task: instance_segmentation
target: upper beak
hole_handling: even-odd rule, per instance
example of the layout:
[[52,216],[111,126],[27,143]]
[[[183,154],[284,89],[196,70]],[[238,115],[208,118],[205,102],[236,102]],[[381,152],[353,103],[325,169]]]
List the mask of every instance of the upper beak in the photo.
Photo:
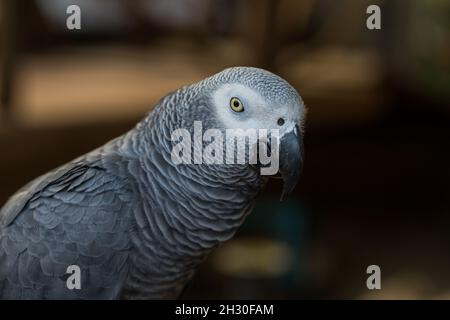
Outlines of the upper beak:
[[294,189],[299,179],[302,170],[304,157],[303,144],[303,138],[297,124],[293,129],[282,136],[280,140],[279,161],[279,172],[284,182],[281,200]]

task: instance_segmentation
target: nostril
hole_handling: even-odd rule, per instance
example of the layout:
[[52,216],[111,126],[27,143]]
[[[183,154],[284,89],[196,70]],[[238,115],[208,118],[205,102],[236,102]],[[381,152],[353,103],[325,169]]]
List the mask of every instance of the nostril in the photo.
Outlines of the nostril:
[[283,126],[285,122],[286,121],[282,118],[279,118],[277,122],[277,123],[279,126]]

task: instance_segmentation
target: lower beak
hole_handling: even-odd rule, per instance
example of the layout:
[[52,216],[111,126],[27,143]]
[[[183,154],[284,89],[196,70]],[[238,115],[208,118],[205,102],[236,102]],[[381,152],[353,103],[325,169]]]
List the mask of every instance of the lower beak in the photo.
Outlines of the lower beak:
[[298,181],[302,170],[304,157],[303,144],[303,138],[297,124],[292,130],[284,134],[280,139],[279,162],[279,172],[284,182],[281,200],[283,200],[285,196],[292,192]]

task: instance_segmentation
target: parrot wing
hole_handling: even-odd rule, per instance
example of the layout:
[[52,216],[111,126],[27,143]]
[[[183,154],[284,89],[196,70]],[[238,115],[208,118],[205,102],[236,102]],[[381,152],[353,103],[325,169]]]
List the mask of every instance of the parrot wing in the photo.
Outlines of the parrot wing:
[[[61,167],[35,180],[17,192],[0,211],[0,297],[18,299],[62,299],[85,298],[102,299],[119,298],[127,273],[127,262],[129,249],[131,245],[129,233],[132,225],[131,202],[131,192],[126,181],[106,171],[103,167],[81,162],[74,162]],[[67,282],[70,275],[67,268],[72,265],[78,266],[80,270],[81,289],[69,289]]]
[[24,186],[8,199],[7,203],[1,208],[0,215],[0,227],[9,225],[17,216],[22,210],[29,200],[37,193],[46,187],[46,186],[54,181],[58,181],[63,175],[70,175],[82,171],[82,166],[75,163],[71,163],[39,177]]

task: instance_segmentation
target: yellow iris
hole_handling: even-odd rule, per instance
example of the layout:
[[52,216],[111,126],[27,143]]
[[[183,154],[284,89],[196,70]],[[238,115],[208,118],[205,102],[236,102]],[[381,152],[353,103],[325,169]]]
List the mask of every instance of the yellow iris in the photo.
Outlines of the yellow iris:
[[238,98],[234,97],[230,99],[230,106],[232,110],[236,112],[240,112],[244,111],[244,107],[242,103]]

